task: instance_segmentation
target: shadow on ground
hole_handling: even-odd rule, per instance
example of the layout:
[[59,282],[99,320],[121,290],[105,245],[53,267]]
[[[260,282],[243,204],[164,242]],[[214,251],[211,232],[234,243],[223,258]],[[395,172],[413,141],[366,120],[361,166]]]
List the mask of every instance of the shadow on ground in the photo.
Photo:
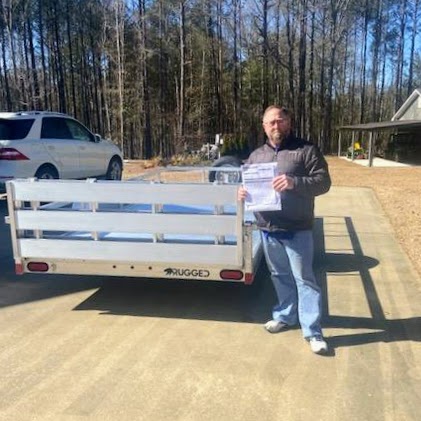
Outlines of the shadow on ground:
[[263,263],[258,271],[256,283],[250,286],[240,284],[206,281],[185,281],[154,279],[127,279],[119,278],[107,280],[103,287],[85,301],[76,307],[75,310],[95,310],[103,314],[118,314],[147,317],[181,318],[254,323],[262,323],[270,317],[270,309],[274,303],[274,295],[266,267]]
[[[15,276],[9,228],[3,221],[7,212],[5,200],[0,200],[0,234],[4,240],[0,245],[0,263],[2,270],[0,277],[0,307],[30,302],[90,289],[97,289],[94,293],[73,309],[79,311],[96,311],[103,314],[197,319],[246,323],[262,323],[270,318],[271,308],[275,302],[275,295],[266,266],[262,264],[256,276],[257,281],[251,287],[241,284],[151,279],[113,278],[92,276],[48,275]],[[344,217],[354,254],[324,253],[323,218],[317,218],[315,226],[316,249],[315,258],[315,270],[323,291],[324,298],[324,325],[329,328],[360,329],[373,329],[371,333],[354,333],[329,337],[329,341],[332,347],[343,347],[375,342],[387,342],[407,340],[421,341],[421,317],[396,320],[386,319],[369,270],[379,264],[375,258],[363,255],[357,234],[350,218]],[[327,273],[358,272],[357,281],[362,282],[372,318],[339,316],[329,314],[327,283]]]

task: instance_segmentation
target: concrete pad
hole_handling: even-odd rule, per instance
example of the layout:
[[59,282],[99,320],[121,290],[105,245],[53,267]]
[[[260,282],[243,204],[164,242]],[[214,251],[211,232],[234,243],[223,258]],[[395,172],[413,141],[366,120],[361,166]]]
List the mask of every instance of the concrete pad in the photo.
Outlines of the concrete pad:
[[[374,157],[373,160],[372,166],[375,167],[412,167],[416,165],[407,164],[399,162],[389,160],[377,157]],[[347,161],[363,166],[368,167],[369,165],[369,160],[367,159],[355,159],[353,160],[343,156],[341,156],[341,158]]]
[[331,356],[323,357],[312,355],[298,328],[273,335],[266,333],[261,325],[269,317],[274,294],[267,271],[262,266],[257,287],[216,283],[188,282],[72,276],[14,276],[8,228],[2,222],[7,208],[0,202],[0,262],[0,420],[48,421],[85,420],[188,420],[295,420],[299,421],[316,420],[418,420],[421,397],[421,280],[393,236],[392,229],[372,191],[364,188],[332,188],[331,192],[317,199],[315,228],[316,248],[315,270],[325,295],[324,314],[325,333],[332,348]]

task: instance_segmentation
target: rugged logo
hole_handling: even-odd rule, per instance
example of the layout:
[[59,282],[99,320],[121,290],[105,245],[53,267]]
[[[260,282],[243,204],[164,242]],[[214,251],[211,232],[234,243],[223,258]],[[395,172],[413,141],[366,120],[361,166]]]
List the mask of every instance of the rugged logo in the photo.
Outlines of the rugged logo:
[[172,276],[177,277],[175,276],[186,277],[205,278],[209,278],[210,273],[208,270],[204,269],[199,269],[177,268],[167,268],[163,270],[167,276]]

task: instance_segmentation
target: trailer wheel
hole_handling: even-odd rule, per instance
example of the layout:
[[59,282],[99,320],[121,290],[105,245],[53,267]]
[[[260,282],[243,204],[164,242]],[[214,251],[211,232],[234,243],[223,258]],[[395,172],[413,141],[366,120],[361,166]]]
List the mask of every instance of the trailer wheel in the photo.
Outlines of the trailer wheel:
[[[234,184],[238,183],[242,181],[241,171],[209,171],[209,181],[212,182],[216,181],[220,183],[229,184]],[[242,163],[240,159],[234,156],[227,156],[222,157],[215,161],[212,167],[241,167]]]

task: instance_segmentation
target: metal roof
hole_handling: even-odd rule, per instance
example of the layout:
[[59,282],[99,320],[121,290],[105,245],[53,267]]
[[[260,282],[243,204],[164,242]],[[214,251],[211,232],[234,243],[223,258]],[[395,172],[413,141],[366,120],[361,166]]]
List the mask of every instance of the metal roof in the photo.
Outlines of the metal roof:
[[394,121],[399,121],[401,118],[414,103],[417,99],[419,100],[421,93],[419,89],[415,89],[412,93],[406,100],[394,115],[391,120]]
[[352,125],[348,125],[339,127],[339,130],[364,131],[377,131],[388,130],[398,128],[404,129],[407,128],[416,128],[421,127],[421,120],[402,120],[398,121],[392,121],[374,122]]

